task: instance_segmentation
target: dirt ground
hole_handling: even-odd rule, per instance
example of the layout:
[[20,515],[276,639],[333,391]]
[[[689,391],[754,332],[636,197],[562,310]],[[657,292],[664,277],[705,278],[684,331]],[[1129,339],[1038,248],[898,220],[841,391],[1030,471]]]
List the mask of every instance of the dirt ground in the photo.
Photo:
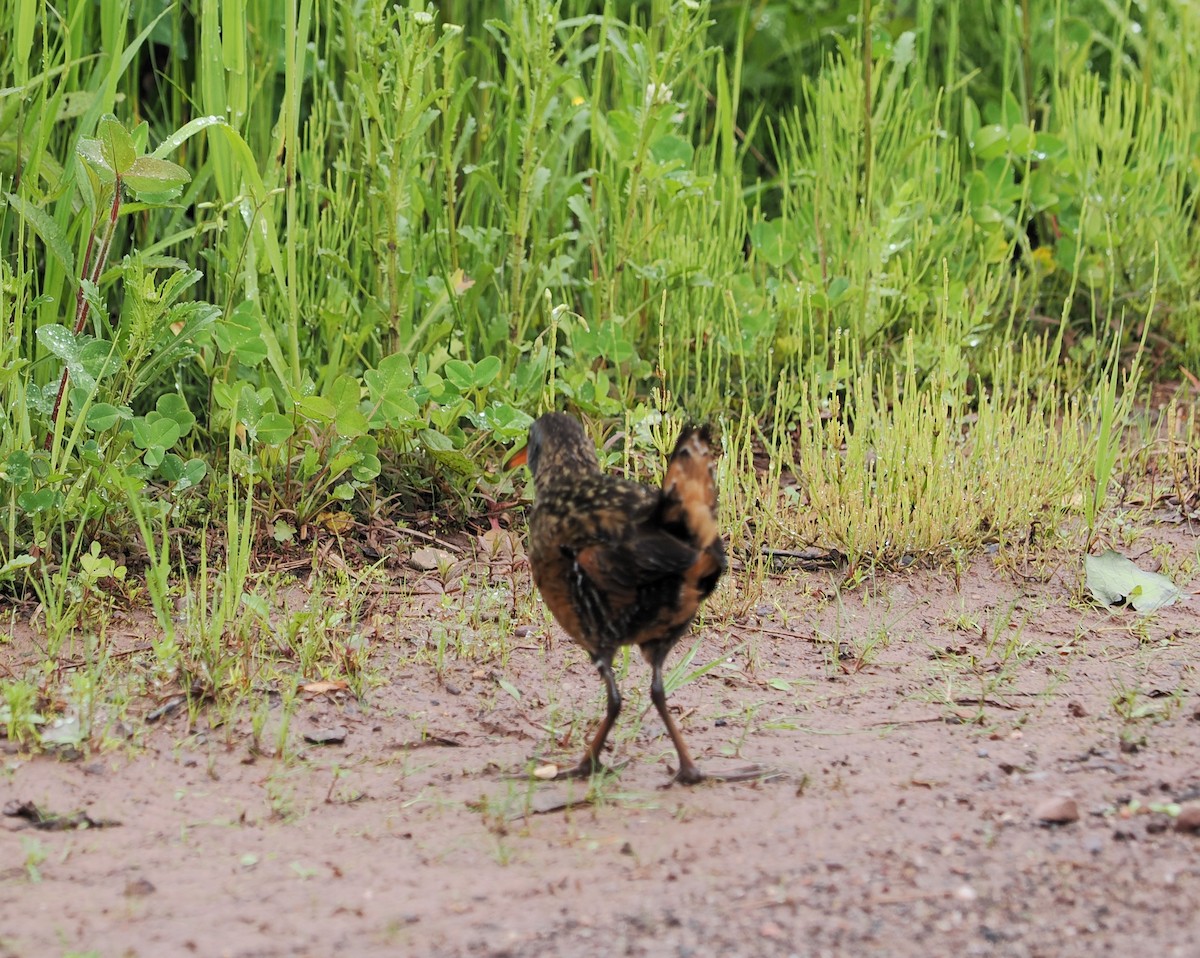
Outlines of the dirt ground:
[[[831,572],[780,571],[739,617],[710,616],[690,669],[722,660],[669,697],[702,768],[760,762],[783,773],[765,782],[668,787],[675,756],[647,697],[648,667],[631,657],[612,757],[619,775],[585,784],[531,780],[529,761],[573,762],[602,707],[600,684],[584,656],[526,600],[501,655],[449,656],[440,682],[425,656],[436,628],[471,629],[460,613],[477,591],[382,600],[373,612],[373,664],[382,678],[361,700],[339,691],[302,693],[282,759],[250,750],[250,718],[218,728],[205,710],[190,727],[185,709],[132,731],[131,744],[69,759],[24,754],[3,739],[0,798],[0,956],[433,956],[746,955],[1057,956],[1200,954],[1200,833],[1193,832],[1200,800],[1200,703],[1196,667],[1200,628],[1196,594],[1149,618],[1084,602],[1074,567],[1033,576],[1000,555],[982,555],[962,576],[920,569],[840,592]],[[63,815],[82,811],[99,827],[43,831],[18,814],[23,804]],[[1153,534],[1179,560],[1195,551],[1195,539],[1178,530]],[[4,666],[18,669],[28,649],[0,643]],[[737,609],[736,576],[713,606]],[[1149,567],[1146,539],[1127,551]]]

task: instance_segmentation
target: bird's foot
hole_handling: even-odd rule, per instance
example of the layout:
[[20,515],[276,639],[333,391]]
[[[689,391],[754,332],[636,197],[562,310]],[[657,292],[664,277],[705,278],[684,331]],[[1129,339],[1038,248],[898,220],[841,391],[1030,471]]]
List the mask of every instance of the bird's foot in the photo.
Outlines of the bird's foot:
[[606,774],[615,775],[627,763],[623,762],[614,766],[609,766],[599,762],[593,762],[586,758],[575,766],[560,770],[553,776],[552,780],[559,781],[563,780],[586,779],[597,775]]
[[784,773],[778,769],[756,764],[728,770],[703,772],[694,763],[681,767],[669,784],[677,783],[687,785],[693,785],[705,781],[731,782],[754,781],[767,781],[782,777]]
[[602,763],[593,763],[586,759],[577,765],[559,770],[549,779],[556,781],[586,779],[607,769]]

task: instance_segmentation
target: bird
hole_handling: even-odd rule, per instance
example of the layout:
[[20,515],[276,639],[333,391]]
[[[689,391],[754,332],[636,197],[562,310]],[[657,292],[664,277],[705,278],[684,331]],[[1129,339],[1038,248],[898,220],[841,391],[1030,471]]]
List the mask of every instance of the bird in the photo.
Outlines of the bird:
[[713,443],[707,426],[684,426],[669,458],[661,488],[603,473],[594,447],[577,418],[553,411],[533,421],[525,448],[510,459],[510,465],[528,464],[534,482],[534,504],[528,520],[528,556],[534,582],[558,624],[587,652],[598,669],[606,691],[607,709],[579,764],[554,776],[585,778],[603,769],[601,753],[623,703],[613,670],[614,655],[621,646],[636,645],[652,668],[650,695],[676,750],[679,766],[673,781],[692,785],[706,778],[729,780],[752,777],[751,773],[705,775],[694,761],[667,706],[662,667],[671,650],[690,627],[702,601],[711,595],[728,564],[718,525]]

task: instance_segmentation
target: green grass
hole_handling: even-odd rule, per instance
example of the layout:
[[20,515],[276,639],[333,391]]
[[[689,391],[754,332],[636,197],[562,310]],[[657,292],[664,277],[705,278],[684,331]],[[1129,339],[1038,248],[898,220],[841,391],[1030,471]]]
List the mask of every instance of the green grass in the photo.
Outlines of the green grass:
[[[609,462],[651,479],[679,421],[716,419],[725,435],[720,480],[731,548],[744,564],[743,588],[718,594],[713,610],[733,616],[752,603],[769,565],[764,550],[816,545],[844,555],[851,579],[917,561],[959,561],[981,546],[1059,531],[1081,552],[1103,536],[1135,471],[1187,509],[1198,489],[1196,414],[1185,398],[1170,407],[1156,436],[1129,448],[1129,427],[1144,384],[1192,375],[1200,362],[1196,84],[1200,13],[1183,0],[1142,8],[1093,0],[986,0],[965,17],[947,0],[877,8],[867,0],[835,0],[814,14],[789,3],[544,0],[424,3],[234,0],[78,5],[65,12],[38,0],[0,0],[0,16],[15,27],[0,62],[0,584],[9,598],[36,597],[49,674],[3,677],[9,735],[26,737],[54,669],[80,633],[99,634],[89,615],[120,564],[129,598],[154,610],[157,673],[226,703],[238,700],[273,656],[365,681],[318,610],[285,615],[289,648],[266,648],[274,586],[251,573],[271,542],[299,548],[303,533],[428,513],[462,524],[524,488],[499,465],[540,410],[566,407],[586,417],[599,440],[624,433]],[[504,656],[503,642],[461,640],[503,623],[448,625],[430,652],[440,673],[452,655]]]

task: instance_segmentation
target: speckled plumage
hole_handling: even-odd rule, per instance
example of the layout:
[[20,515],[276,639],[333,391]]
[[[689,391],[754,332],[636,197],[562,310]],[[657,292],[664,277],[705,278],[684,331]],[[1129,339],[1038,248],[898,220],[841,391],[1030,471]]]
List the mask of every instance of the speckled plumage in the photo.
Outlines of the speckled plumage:
[[652,667],[651,697],[669,731],[679,757],[678,781],[693,782],[702,779],[666,707],[661,672],[666,655],[690,626],[701,601],[712,592],[727,563],[716,519],[717,500],[710,443],[706,428],[685,427],[670,458],[661,490],[602,473],[593,447],[577,420],[557,412],[540,417],[531,428],[526,457],[535,483],[535,503],[529,522],[529,556],[535,582],[559,624],[589,653],[602,674],[607,690],[609,710],[580,764],[571,774],[586,775],[598,768],[605,739],[620,710],[620,698],[610,664],[620,645],[637,644]]

